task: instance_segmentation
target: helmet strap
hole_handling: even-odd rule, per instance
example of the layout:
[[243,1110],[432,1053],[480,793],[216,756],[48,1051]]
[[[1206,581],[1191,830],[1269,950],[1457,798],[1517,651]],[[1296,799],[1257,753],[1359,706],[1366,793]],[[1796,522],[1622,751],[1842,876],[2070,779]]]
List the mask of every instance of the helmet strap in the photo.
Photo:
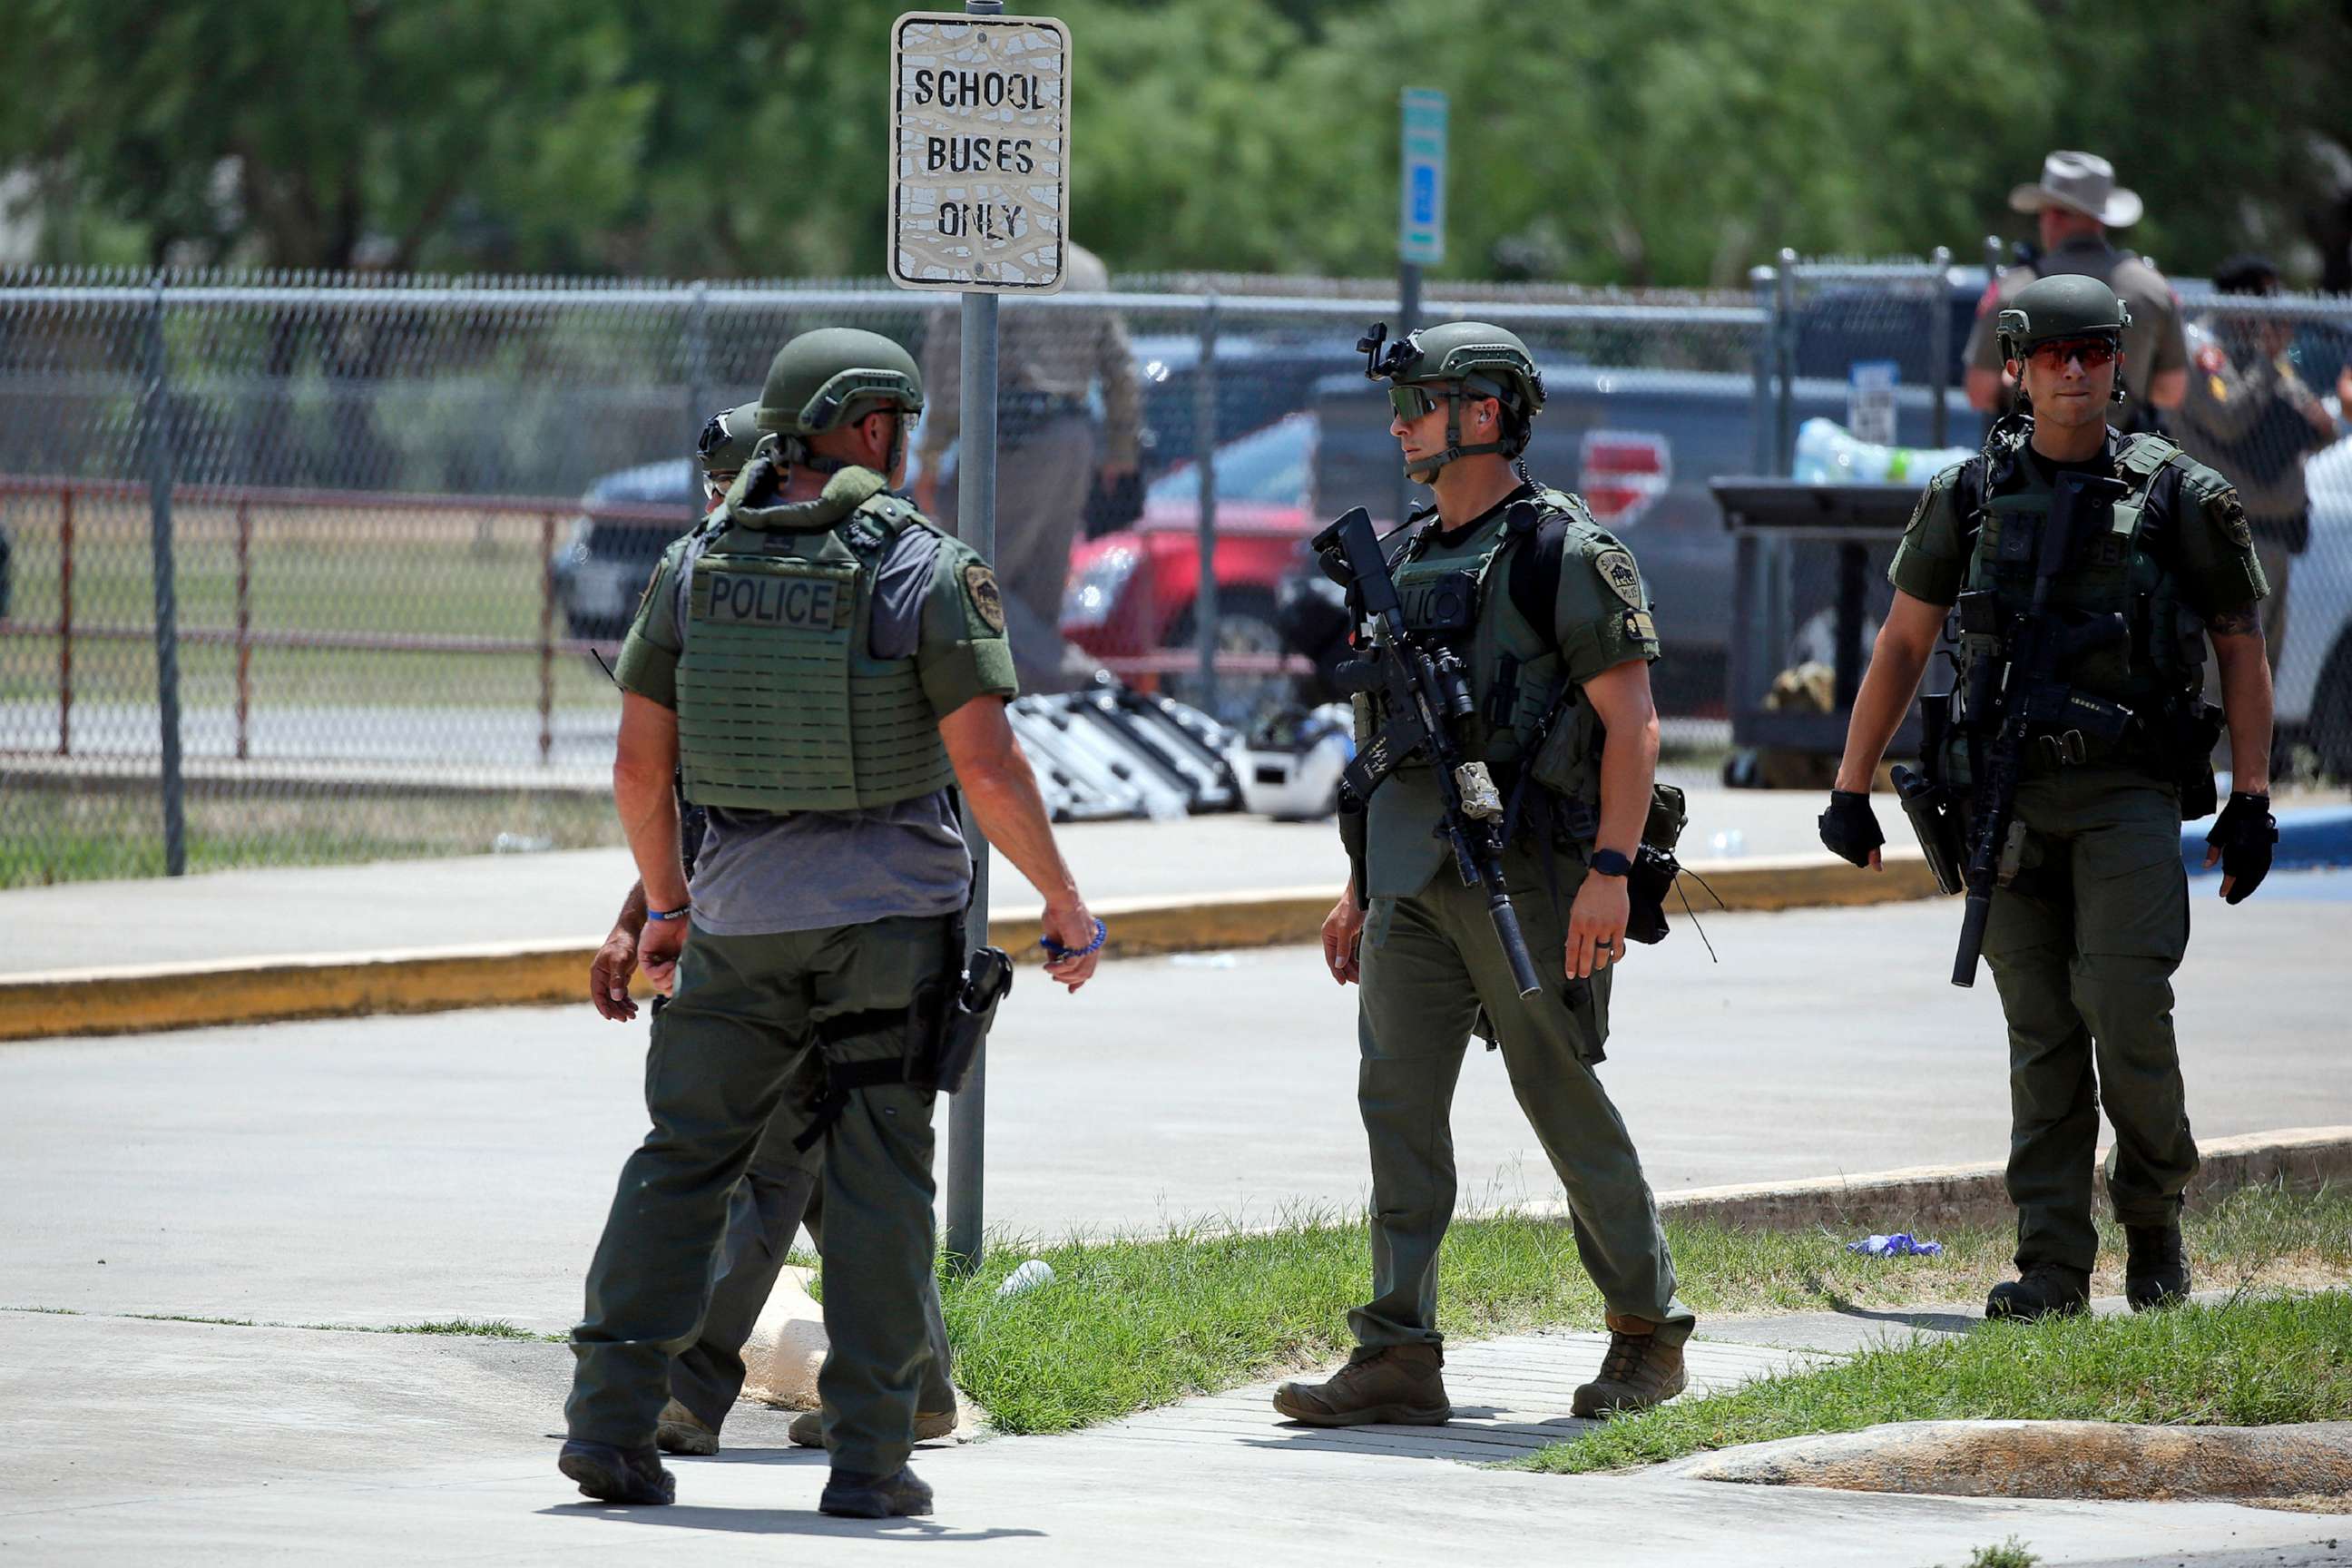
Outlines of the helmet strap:
[[[1446,447],[1439,453],[1405,466],[1406,478],[1418,483],[1432,484],[1444,467],[1460,458],[1475,455],[1517,456],[1507,441],[1465,444],[1462,439],[1461,422],[1462,395],[1458,384],[1447,384],[1446,402],[1447,411]],[[1523,463],[1520,467],[1521,479],[1527,478]]]

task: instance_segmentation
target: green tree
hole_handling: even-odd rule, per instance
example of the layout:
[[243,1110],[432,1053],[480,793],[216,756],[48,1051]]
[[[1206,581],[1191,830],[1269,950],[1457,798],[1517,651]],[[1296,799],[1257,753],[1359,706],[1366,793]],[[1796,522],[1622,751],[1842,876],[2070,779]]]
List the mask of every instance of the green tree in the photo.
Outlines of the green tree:
[[150,262],[173,255],[294,268],[346,268],[362,261],[397,269],[467,253],[507,267],[574,268],[627,194],[654,89],[625,79],[632,39],[617,19],[577,0],[398,4],[389,0],[16,0],[0,10],[0,162],[31,169],[51,210],[105,214],[138,235]]

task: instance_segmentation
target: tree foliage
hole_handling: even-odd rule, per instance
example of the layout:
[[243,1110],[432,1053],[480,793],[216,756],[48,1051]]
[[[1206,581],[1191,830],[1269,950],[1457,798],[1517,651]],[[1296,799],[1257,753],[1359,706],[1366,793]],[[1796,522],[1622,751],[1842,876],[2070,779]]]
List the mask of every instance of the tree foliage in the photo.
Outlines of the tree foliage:
[[[2338,0],[2148,0],[2128,17],[2086,0],[1934,0],[1895,7],[1857,0],[1066,0],[1076,54],[1074,230],[1124,271],[1211,268],[1381,274],[1392,264],[1399,90],[1441,87],[1454,105],[1447,274],[1644,284],[1730,284],[1784,244],[1811,254],[1972,249],[1989,227],[2023,234],[2003,198],[2056,145],[2105,152],[2149,205],[2133,242],[2189,272],[2251,244],[2295,259],[2294,245],[2352,183],[2341,83],[2352,78],[2352,28]],[[56,259],[747,276],[872,275],[882,270],[888,13],[803,0],[14,0],[0,8],[0,168],[31,173],[46,249]]]

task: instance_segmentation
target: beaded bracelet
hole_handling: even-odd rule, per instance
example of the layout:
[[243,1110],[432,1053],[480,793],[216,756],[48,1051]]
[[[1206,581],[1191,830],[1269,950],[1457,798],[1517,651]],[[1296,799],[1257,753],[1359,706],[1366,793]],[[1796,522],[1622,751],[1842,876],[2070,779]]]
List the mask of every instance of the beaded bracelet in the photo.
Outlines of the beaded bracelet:
[[1055,960],[1088,956],[1101,950],[1107,942],[1107,928],[1102,921],[1097,919],[1092,941],[1086,947],[1075,949],[1068,948],[1050,936],[1040,936],[1040,946]]

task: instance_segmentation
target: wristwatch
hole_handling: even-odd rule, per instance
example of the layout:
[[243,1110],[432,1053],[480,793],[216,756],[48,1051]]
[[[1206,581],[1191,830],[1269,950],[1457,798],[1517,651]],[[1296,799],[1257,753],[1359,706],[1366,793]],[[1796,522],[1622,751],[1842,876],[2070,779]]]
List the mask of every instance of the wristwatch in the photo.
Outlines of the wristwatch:
[[1604,848],[1596,851],[1589,860],[1590,868],[1593,873],[1608,877],[1622,878],[1628,876],[1633,867],[1633,861],[1622,852]]

